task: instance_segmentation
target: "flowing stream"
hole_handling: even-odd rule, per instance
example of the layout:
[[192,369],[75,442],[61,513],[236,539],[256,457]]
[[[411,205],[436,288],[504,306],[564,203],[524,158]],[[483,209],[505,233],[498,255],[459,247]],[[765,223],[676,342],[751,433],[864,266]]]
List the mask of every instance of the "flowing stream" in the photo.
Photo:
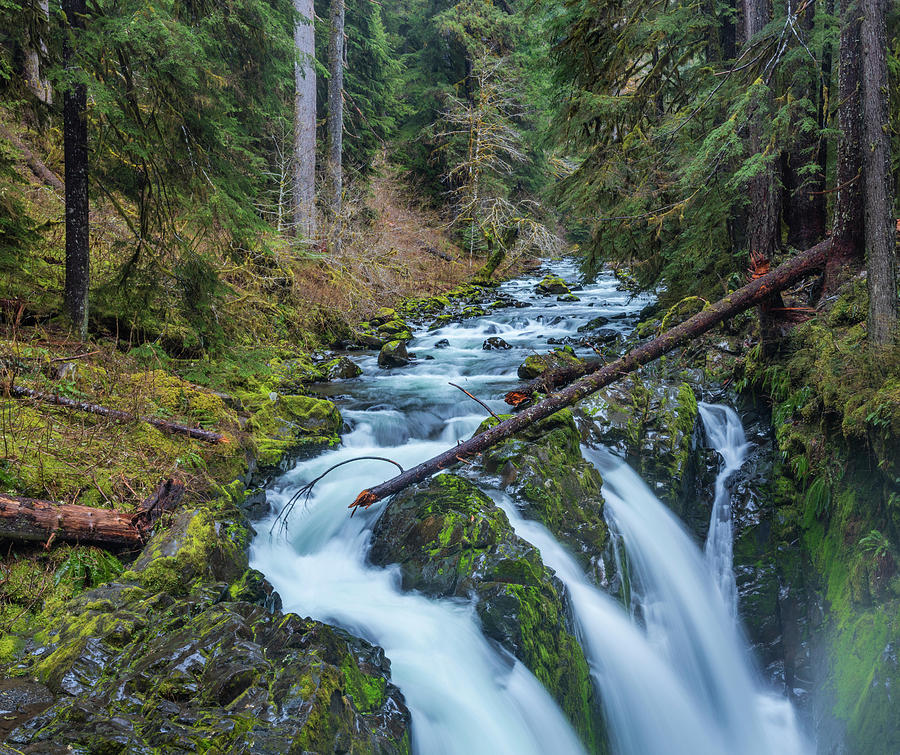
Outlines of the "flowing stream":
[[[632,580],[629,610],[590,583],[563,547],[539,524],[524,520],[505,493],[490,491],[521,537],[531,541],[569,589],[579,633],[602,699],[615,753],[639,755],[806,753],[788,701],[763,691],[735,618],[728,477],[740,466],[747,448],[737,415],[724,407],[704,405],[701,410],[708,438],[722,457],[706,560],[679,522],[627,465],[603,449],[583,448],[583,453],[603,473],[608,522],[622,544]],[[398,569],[373,567],[366,560],[374,515],[348,518],[346,508],[359,491],[394,474],[393,466],[367,461],[346,466],[321,480],[307,504],[295,508],[286,533],[268,534],[274,515],[260,524],[251,551],[252,565],[264,572],[282,597],[285,609],[339,625],[383,648],[391,663],[392,680],[403,692],[412,714],[413,750],[420,754],[581,753],[583,748],[559,708],[533,675],[519,662],[484,639],[472,604],[459,600],[434,600],[401,590]],[[579,326],[600,314],[611,319],[608,326],[627,333],[647,300],[619,292],[611,275],[577,292],[582,301],[560,302],[533,294],[536,278],[503,283],[503,291],[533,306],[526,309],[509,308],[419,335],[409,347],[420,357],[412,367],[378,370],[373,353],[356,357],[365,375],[333,386],[348,427],[341,447],[300,463],[268,492],[276,513],[300,486],[339,461],[365,455],[389,456],[407,468],[470,436],[483,418],[483,410],[447,382],[456,382],[501,412],[503,394],[516,382],[515,369],[531,352],[548,350],[547,339],[573,335]],[[578,278],[572,262],[554,263],[551,271],[571,282]],[[482,351],[483,340],[500,335],[511,349]]]

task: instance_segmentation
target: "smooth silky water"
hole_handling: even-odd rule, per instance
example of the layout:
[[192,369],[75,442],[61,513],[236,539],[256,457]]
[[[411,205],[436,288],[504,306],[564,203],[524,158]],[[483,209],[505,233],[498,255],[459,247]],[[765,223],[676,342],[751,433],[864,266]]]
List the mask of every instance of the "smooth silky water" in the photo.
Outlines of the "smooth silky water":
[[[342,467],[318,483],[310,500],[295,507],[284,532],[278,524],[270,535],[275,516],[301,485],[342,460],[368,455],[386,456],[409,468],[472,434],[483,418],[483,410],[447,382],[457,382],[499,412],[506,409],[501,397],[516,381],[515,370],[528,354],[547,350],[546,339],[573,335],[579,326],[596,316],[619,317],[607,325],[628,333],[647,299],[621,293],[610,275],[577,292],[583,301],[565,303],[532,294],[536,278],[505,282],[501,290],[533,306],[506,309],[419,335],[409,346],[419,360],[403,369],[379,370],[373,353],[355,356],[364,376],[339,384],[338,403],[348,426],[341,447],[300,463],[268,491],[274,514],[255,525],[258,532],[251,549],[252,565],[264,572],[282,597],[284,609],[341,626],[383,648],[391,663],[392,680],[402,691],[412,714],[413,750],[420,754],[581,753],[581,744],[553,700],[522,664],[482,636],[473,606],[463,600],[434,600],[401,591],[398,568],[374,568],[366,559],[376,510],[349,518],[347,507],[360,491],[395,474],[393,465],[366,460]],[[602,470],[609,522],[624,542],[640,611],[630,611],[591,584],[561,545],[540,525],[524,520],[504,493],[491,491],[520,535],[534,543],[570,590],[580,637],[602,698],[615,752],[638,754],[805,753],[788,701],[762,692],[723,588],[717,557],[703,558],[681,525],[628,467],[604,450],[585,449],[586,456]],[[511,350],[482,351],[483,340],[498,335],[510,344]],[[725,456],[712,430],[718,410],[703,407],[708,437]],[[554,263],[551,270],[571,283],[577,277],[573,263]],[[724,479],[721,506],[717,481],[717,508],[728,506]]]

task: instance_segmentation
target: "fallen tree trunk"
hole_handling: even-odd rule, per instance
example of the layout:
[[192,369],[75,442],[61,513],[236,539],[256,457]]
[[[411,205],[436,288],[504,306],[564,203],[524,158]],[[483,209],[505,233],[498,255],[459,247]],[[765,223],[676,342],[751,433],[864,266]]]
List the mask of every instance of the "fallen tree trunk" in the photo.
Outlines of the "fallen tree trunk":
[[455,464],[482,452],[534,423],[568,406],[668,352],[688,340],[704,333],[723,321],[763,301],[825,265],[832,241],[827,240],[795,256],[774,270],[761,276],[692,317],[618,359],[581,378],[557,393],[551,395],[511,418],[373,488],[362,491],[349,507],[354,510],[359,507],[367,508],[376,502]]
[[0,538],[51,543],[56,540],[117,547],[137,548],[142,546],[153,525],[163,513],[174,510],[184,495],[185,489],[182,483],[168,479],[160,485],[156,492],[145,500],[135,513],[89,507],[0,494]]
[[550,392],[558,387],[570,384],[579,378],[600,369],[606,362],[600,360],[586,360],[581,363],[545,371],[530,381],[509,392],[505,396],[506,403],[517,408],[530,401],[536,392]]
[[11,386],[10,395],[18,397],[27,397],[41,402],[53,404],[80,411],[96,414],[124,422],[140,421],[148,423],[161,430],[175,434],[180,434],[210,443],[228,443],[228,438],[224,435],[219,433],[151,417],[142,417],[127,412],[85,402],[78,401],[57,395],[45,393],[19,386]]

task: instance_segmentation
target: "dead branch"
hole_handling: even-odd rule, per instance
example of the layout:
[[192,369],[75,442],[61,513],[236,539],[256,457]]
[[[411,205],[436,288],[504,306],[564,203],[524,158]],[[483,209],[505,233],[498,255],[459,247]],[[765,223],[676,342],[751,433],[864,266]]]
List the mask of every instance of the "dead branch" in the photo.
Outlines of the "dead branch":
[[53,404],[80,411],[101,415],[118,421],[127,422],[143,421],[169,433],[185,435],[191,438],[210,443],[229,443],[228,437],[216,432],[151,417],[143,417],[127,412],[85,402],[81,402],[58,395],[45,393],[20,386],[11,386],[10,395],[21,398],[26,397],[45,403]]
[[500,419],[498,415],[484,402],[476,397],[468,391],[463,388],[455,383],[449,382],[449,385],[456,388],[460,390],[470,398],[472,399],[480,405],[496,419]]

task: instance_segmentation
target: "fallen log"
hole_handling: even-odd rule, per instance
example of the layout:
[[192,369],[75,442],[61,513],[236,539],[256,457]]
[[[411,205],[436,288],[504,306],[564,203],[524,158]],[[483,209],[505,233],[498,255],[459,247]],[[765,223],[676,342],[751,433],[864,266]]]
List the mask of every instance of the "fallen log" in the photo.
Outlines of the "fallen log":
[[514,416],[438,455],[370,489],[363,490],[349,506],[354,511],[360,507],[365,508],[459,462],[463,462],[522,430],[533,423],[575,403],[581,399],[668,352],[688,340],[704,333],[723,321],[763,301],[824,266],[831,246],[830,238],[795,256],[774,270],[759,277],[685,321],[616,360],[582,377],[559,392],[551,395]]
[[506,403],[517,408],[530,401],[536,392],[550,392],[556,388],[573,382],[584,375],[589,374],[601,368],[606,363],[601,360],[586,360],[580,363],[545,371],[536,377],[513,390],[508,392],[505,396]]
[[184,495],[185,489],[182,483],[171,479],[166,481],[132,513],[0,494],[0,538],[51,543],[57,540],[110,547],[138,548],[143,545],[153,525],[163,513],[174,510]]
[[191,438],[210,443],[229,443],[227,436],[216,432],[151,417],[143,417],[127,412],[85,402],[78,401],[54,394],[45,393],[20,386],[11,386],[10,395],[17,397],[27,397],[41,402],[53,404],[80,411],[96,414],[120,421],[129,422],[140,421],[145,422],[166,432],[185,435]]

